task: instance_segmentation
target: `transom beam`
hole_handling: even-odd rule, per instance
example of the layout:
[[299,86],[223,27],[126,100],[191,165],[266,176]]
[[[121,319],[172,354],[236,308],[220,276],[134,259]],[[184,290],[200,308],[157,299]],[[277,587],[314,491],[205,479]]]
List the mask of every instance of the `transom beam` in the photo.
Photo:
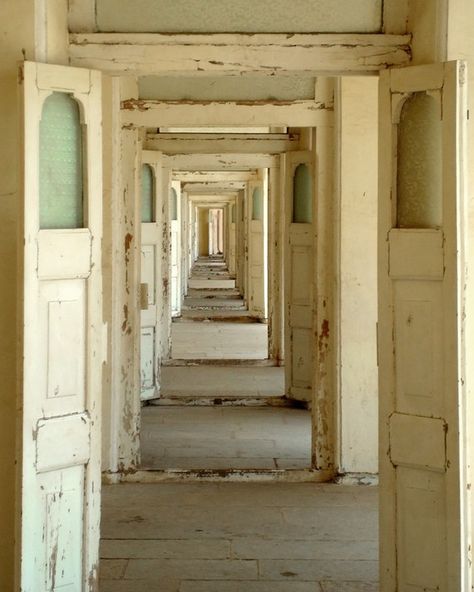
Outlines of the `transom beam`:
[[151,128],[180,126],[229,126],[258,127],[262,126],[279,127],[316,127],[328,125],[332,122],[333,106],[314,100],[288,101],[256,101],[252,102],[214,101],[199,102],[191,101],[164,101],[131,99],[122,102],[121,116],[123,125]]
[[70,35],[70,60],[72,65],[97,69],[116,75],[130,74],[138,76],[151,75],[240,75],[244,73],[254,73],[273,76],[278,74],[301,73],[313,76],[331,76],[375,73],[390,66],[399,66],[408,64],[411,58],[410,45],[411,37],[404,35],[364,34],[183,34],[172,35],[157,34],[88,33]]
[[275,154],[299,149],[299,134],[262,134],[258,135],[240,134],[172,134],[160,133],[158,134],[148,134],[145,143],[145,149],[150,150],[157,150],[167,154],[204,153],[226,152],[235,153],[264,153]]

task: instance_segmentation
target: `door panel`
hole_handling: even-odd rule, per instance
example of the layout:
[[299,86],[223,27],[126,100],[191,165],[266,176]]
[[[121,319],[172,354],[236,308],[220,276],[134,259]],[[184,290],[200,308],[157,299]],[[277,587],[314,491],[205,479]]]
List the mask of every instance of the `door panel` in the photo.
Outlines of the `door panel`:
[[171,296],[172,316],[179,316],[181,312],[181,220],[181,206],[180,183],[173,180],[170,193],[170,217],[171,239]]
[[467,590],[464,563],[468,542],[463,511],[465,490],[460,443],[464,443],[463,418],[465,399],[464,339],[465,239],[463,224],[466,208],[466,198],[463,192],[463,137],[465,125],[464,66],[456,62],[382,72],[380,94],[379,306],[379,344],[381,523],[381,589],[406,592]]
[[248,301],[249,309],[252,315],[261,318],[265,318],[265,271],[264,267],[265,233],[264,234],[265,222],[264,215],[266,198],[264,190],[264,185],[263,181],[250,182],[248,186],[248,197],[249,201],[248,206]]
[[20,583],[22,592],[87,591],[97,590],[100,507],[101,459],[100,397],[102,380],[103,346],[101,266],[102,201],[101,140],[101,74],[94,71],[26,62],[21,67],[24,160],[23,260],[23,386],[22,494]]
[[141,250],[141,282],[142,288],[141,319],[140,360],[141,390],[140,395],[141,401],[159,397],[159,365],[157,356],[159,335],[157,328],[158,324],[157,289],[157,279],[159,275],[159,259],[158,255],[159,229],[157,222],[158,205],[157,200],[157,189],[159,185],[160,157],[159,152],[155,157],[154,162],[149,153],[144,152],[142,157],[148,161],[143,164],[141,195],[142,199]]
[[[285,187],[286,203],[286,234],[288,241],[285,250],[285,269],[289,270],[285,275],[285,314],[286,318],[285,343],[285,356],[286,391],[292,398],[311,402],[313,378],[313,314],[314,302],[313,275],[314,247],[312,218],[313,190],[312,155],[308,152],[294,152],[285,155],[286,177]],[[302,169],[305,174],[300,181]]]

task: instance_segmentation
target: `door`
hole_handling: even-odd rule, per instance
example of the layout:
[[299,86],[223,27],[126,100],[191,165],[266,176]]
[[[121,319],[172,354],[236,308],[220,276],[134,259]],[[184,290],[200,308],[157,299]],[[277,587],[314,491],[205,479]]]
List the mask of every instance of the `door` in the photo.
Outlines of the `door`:
[[248,304],[250,313],[255,317],[264,318],[266,306],[265,299],[265,244],[265,222],[266,198],[263,180],[248,183]]
[[314,178],[312,156],[310,152],[293,152],[285,155],[286,234],[287,242],[285,246],[285,349],[287,360],[285,365],[286,381],[286,390],[291,398],[304,401],[311,401],[312,396],[313,370],[313,326],[314,292],[313,284],[314,244],[313,215]]
[[467,205],[463,182],[463,139],[466,123],[465,85],[466,77],[464,64],[451,62],[382,72],[380,83],[379,326],[380,450],[381,506],[381,589],[388,591],[462,591],[470,589],[466,578],[468,550],[465,499],[464,464],[461,452],[466,442],[464,434],[465,392],[464,308]]
[[230,215],[228,216],[229,248],[228,258],[229,272],[233,278],[236,274],[236,250],[237,246],[236,225],[236,202],[230,204],[229,211]]
[[21,465],[21,549],[20,584],[22,592],[90,591],[98,589],[98,561],[101,472],[101,387],[104,344],[102,319],[101,254],[102,210],[101,73],[88,70],[26,62],[20,68],[20,81],[23,106],[23,165],[24,208],[20,229],[22,234],[23,310],[21,341],[23,349],[21,419],[23,426]]
[[170,190],[170,217],[171,239],[171,296],[172,316],[179,316],[181,312],[181,220],[181,193],[179,181],[173,181]]
[[160,235],[157,220],[157,173],[160,169],[160,155],[144,151],[141,175],[141,290],[140,298],[141,302],[141,327],[140,350],[141,384],[140,399],[145,400],[159,397],[159,378],[160,366],[158,362],[159,342],[158,319],[159,294],[157,292],[157,280],[159,273],[158,248]]

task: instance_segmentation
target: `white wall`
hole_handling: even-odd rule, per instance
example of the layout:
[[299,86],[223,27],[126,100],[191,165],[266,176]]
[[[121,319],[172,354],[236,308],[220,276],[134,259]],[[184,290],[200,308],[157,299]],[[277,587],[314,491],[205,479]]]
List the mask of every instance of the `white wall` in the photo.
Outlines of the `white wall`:
[[340,366],[340,397],[339,420],[340,442],[340,472],[359,472],[376,473],[378,469],[378,400],[376,350],[377,286],[377,118],[378,87],[376,78],[348,77],[340,80],[339,137],[341,151],[340,162],[340,296],[339,304],[340,336],[339,362]]

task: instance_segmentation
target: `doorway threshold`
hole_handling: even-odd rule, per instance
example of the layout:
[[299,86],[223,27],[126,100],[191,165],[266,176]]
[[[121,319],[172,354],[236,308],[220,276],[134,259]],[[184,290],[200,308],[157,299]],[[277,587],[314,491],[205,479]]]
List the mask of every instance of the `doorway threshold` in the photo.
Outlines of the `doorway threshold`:
[[281,366],[281,363],[274,359],[245,359],[237,358],[233,359],[205,358],[200,359],[196,358],[188,359],[171,359],[162,361],[162,366],[200,366],[204,365],[213,366],[241,366],[272,367]]
[[259,483],[270,482],[303,483],[311,482],[316,483],[321,483],[334,481],[335,475],[333,471],[307,468],[309,469],[140,469],[119,473],[103,473],[103,484],[132,483],[141,483],[145,484],[160,483],[193,482],[227,482],[231,483],[242,482],[252,482]]

